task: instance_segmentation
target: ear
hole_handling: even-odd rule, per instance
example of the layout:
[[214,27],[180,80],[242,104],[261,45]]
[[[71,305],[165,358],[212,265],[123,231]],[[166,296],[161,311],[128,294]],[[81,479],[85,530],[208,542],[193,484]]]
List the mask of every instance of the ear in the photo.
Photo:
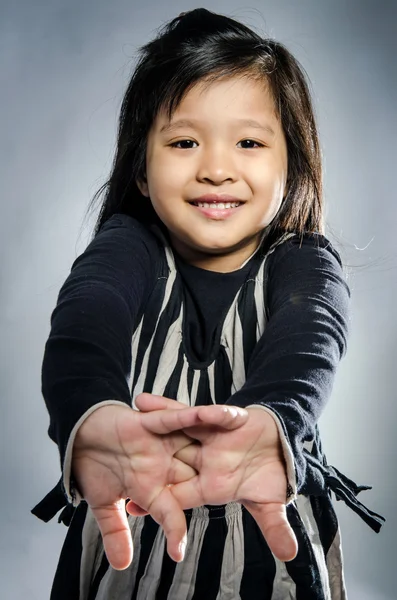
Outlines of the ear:
[[138,188],[142,194],[143,195],[147,197],[149,197],[149,193],[147,181],[146,177],[142,178],[144,179],[138,179],[136,180],[136,184]]

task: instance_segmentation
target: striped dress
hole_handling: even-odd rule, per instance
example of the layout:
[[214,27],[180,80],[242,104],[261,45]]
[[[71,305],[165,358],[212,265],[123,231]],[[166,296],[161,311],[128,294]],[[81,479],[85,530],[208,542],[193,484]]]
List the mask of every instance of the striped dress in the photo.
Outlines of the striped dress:
[[[273,556],[253,518],[241,504],[235,502],[220,506],[204,506],[185,511],[188,528],[187,547],[184,561],[176,565],[167,555],[165,537],[160,527],[149,517],[128,517],[133,541],[134,557],[131,566],[123,571],[115,571],[108,565],[95,519],[84,501],[76,509],[68,505],[60,517],[69,527],[53,587],[52,600],[208,600],[343,600],[347,599],[344,582],[340,532],[331,499],[331,490],[342,499],[372,527],[378,531],[381,518],[364,507],[355,497],[362,489],[326,463],[316,425],[312,439],[305,442],[305,453],[309,467],[318,471],[325,482],[323,493],[316,495],[294,494],[287,507],[287,515],[298,541],[299,551],[294,560],[284,564]],[[286,235],[263,256],[258,251],[249,261],[249,270],[244,282],[232,298],[216,333],[206,362],[190,355],[184,325],[187,319],[184,286],[172,250],[158,230],[163,246],[163,257],[159,274],[143,315],[132,336],[132,365],[129,381],[132,401],[142,391],[174,398],[187,405],[225,403],[244,385],[250,357],[267,324],[266,298],[267,266],[269,258],[279,244],[286,242],[293,234]],[[35,514],[44,518],[43,502],[35,510]],[[52,498],[54,507],[56,502],[54,491]]]

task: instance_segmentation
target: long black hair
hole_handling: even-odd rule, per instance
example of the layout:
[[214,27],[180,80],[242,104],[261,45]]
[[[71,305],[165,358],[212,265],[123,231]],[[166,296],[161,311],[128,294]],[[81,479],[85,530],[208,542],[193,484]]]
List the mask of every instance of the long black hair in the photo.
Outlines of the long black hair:
[[144,179],[145,173],[147,135],[159,110],[166,110],[170,118],[188,91],[199,81],[212,81],[222,77],[249,75],[267,80],[274,98],[275,107],[286,137],[288,156],[288,192],[277,215],[268,227],[267,238],[270,244],[281,232],[293,231],[299,234],[323,231],[322,172],[320,147],[307,78],[299,63],[283,45],[273,40],[263,38],[243,24],[223,15],[216,14],[205,9],[195,9],[172,20],[161,29],[155,39],[140,48],[138,61],[123,99],[119,120],[117,148],[109,179],[94,196],[91,207],[99,197],[103,198],[95,229],[95,235],[104,222],[116,213],[125,213],[146,224],[159,221],[149,199],[140,194],[136,181]]

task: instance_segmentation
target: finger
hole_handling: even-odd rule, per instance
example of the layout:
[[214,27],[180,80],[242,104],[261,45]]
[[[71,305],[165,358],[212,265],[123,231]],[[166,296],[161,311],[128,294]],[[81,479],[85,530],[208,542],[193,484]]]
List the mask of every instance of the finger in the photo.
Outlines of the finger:
[[[202,457],[201,444],[190,444],[177,452],[174,456],[175,460],[176,459],[187,467],[193,469],[195,474],[200,472],[202,464]],[[177,483],[184,481],[182,478],[178,481],[174,481]],[[185,480],[191,479],[189,478],[187,476]]]
[[240,407],[228,405],[208,405],[206,406],[201,406],[197,407],[199,416],[202,422],[208,425],[216,425],[227,430],[234,430],[239,428],[246,423],[249,417],[248,411]]
[[[197,471],[190,466],[179,460],[175,458],[173,458],[170,470],[170,477],[169,486],[178,483],[190,480],[197,475]],[[126,509],[128,513],[134,516],[144,516],[149,513],[133,501],[129,500],[126,505]]]
[[201,421],[199,425],[184,429],[184,432],[189,438],[194,439],[202,443],[208,443],[214,435],[218,434],[222,430],[225,432],[235,430],[245,425],[249,417],[248,412],[243,408],[226,405],[209,405],[207,406],[200,406],[198,415]]
[[[198,409],[200,418],[205,423],[211,425],[217,425],[225,429],[232,430],[239,428],[245,423],[249,416],[247,411],[240,407],[225,405],[207,405],[209,406],[191,407]],[[147,393],[142,393],[137,396],[135,400],[135,406],[142,412],[149,412],[157,410],[179,410],[188,408],[187,406],[177,401],[160,396]]]
[[292,560],[296,557],[298,549],[297,541],[294,533],[287,519],[286,508],[285,504],[279,503],[274,503],[262,504],[250,502],[243,502],[243,504],[251,514],[257,523],[263,534],[270,549],[276,558],[283,562],[287,562]]
[[114,504],[102,506],[90,506],[93,514],[97,521],[102,536],[105,553],[110,564],[115,570],[122,570],[127,568],[131,563],[133,555],[133,550],[131,534],[125,510],[125,501],[122,500]]
[[187,408],[187,406],[175,400],[170,399],[162,396],[145,393],[140,393],[135,399],[135,405],[140,411],[145,412],[150,412],[154,410],[175,409],[182,409]]
[[138,517],[145,516],[149,514],[148,512],[134,502],[132,501],[128,501],[126,505],[126,510],[130,515]]
[[171,489],[175,486],[166,486],[155,499],[148,508],[151,516],[163,529],[167,542],[167,551],[169,555],[174,561],[179,562],[183,560],[185,551],[187,531],[185,515],[183,511],[171,492]]
[[[169,479],[168,484],[176,484],[182,482],[187,481],[191,479],[197,475],[197,471],[191,464],[173,457],[169,473]],[[194,446],[196,445],[192,444]]]
[[141,419],[141,424],[148,430],[154,433],[162,435],[203,424],[217,425],[220,427],[228,429],[236,429],[245,423],[248,417],[247,411],[223,405],[212,405],[187,408],[183,410],[159,410],[146,413],[135,412],[135,415]]
[[[174,485],[170,488],[170,491],[180,507],[184,510],[201,506],[206,504],[201,487],[200,476],[198,475],[186,482],[182,482]],[[213,503],[223,504],[223,502],[215,502]]]

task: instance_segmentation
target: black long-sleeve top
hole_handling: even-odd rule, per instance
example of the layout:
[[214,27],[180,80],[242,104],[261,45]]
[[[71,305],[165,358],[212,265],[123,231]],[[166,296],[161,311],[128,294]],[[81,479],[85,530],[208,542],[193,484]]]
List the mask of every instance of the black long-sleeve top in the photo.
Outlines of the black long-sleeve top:
[[[303,447],[304,442],[313,439],[317,421],[330,395],[337,366],[346,349],[349,319],[349,290],[338,253],[324,236],[312,234],[302,237],[296,236],[279,245],[267,259],[266,308],[268,323],[252,354],[244,386],[229,398],[229,403],[245,407],[258,404],[271,411],[281,425],[285,438],[292,453],[296,480],[293,485],[295,493],[320,493],[325,481],[331,482],[341,474],[333,469],[331,474],[312,461]],[[131,393],[127,381],[131,368],[131,337],[145,309],[145,305],[156,280],[162,249],[157,237],[137,221],[125,215],[114,215],[104,225],[82,255],[78,257],[60,291],[57,304],[51,319],[51,330],[45,349],[42,371],[42,391],[50,416],[49,436],[58,444],[63,467],[70,436],[86,415],[102,402],[113,401],[131,405]],[[188,265],[176,256],[178,269],[186,286],[189,320],[187,326],[194,344],[192,351],[199,359],[205,356],[221,316],[247,275],[251,262],[231,273],[216,273]],[[361,504],[351,497],[363,489],[341,475],[350,490],[350,504]]]

